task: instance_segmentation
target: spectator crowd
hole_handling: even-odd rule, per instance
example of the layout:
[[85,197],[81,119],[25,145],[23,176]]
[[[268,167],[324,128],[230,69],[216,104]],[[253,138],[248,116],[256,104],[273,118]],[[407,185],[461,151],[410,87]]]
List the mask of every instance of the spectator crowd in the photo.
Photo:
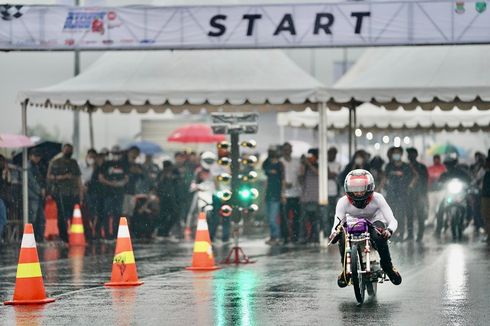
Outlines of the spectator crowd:
[[[471,165],[460,164],[456,155],[448,154],[443,159],[438,155],[433,156],[433,165],[427,166],[419,160],[417,148],[391,147],[387,153],[387,162],[379,156],[373,156],[363,150],[356,151],[346,166],[342,167],[337,158],[337,148],[331,147],[328,151],[328,206],[319,205],[319,175],[318,149],[312,148],[300,158],[292,156],[293,148],[290,143],[271,147],[261,165],[264,183],[261,205],[271,237],[266,241],[269,245],[319,243],[320,235],[329,232],[334,222],[336,201],[343,195],[343,179],[352,169],[367,169],[374,177],[377,191],[385,196],[400,224],[394,241],[423,240],[426,226],[436,224],[435,233],[439,237],[441,230],[440,204],[444,183],[454,177],[461,179],[474,191],[468,192],[467,217],[473,224],[476,232],[486,229],[488,235],[490,224],[490,159],[482,153],[477,152]],[[145,239],[159,238],[169,240],[183,237],[195,202],[194,193],[200,189],[199,185],[214,179],[221,171],[211,162],[194,152],[176,152],[173,160],[166,160],[158,167],[150,154],[143,157],[138,146],[123,150],[117,146],[97,151],[91,148],[80,163],[73,158],[73,146],[65,143],[60,154],[48,162],[43,161],[41,152],[35,148],[29,151],[28,177],[29,219],[34,227],[37,243],[43,243],[46,224],[45,205],[48,198],[56,203],[59,239],[68,242],[68,227],[76,203],[81,205],[85,233],[88,240],[114,240],[120,216],[127,216],[134,237]],[[11,216],[21,216],[18,205],[21,201],[20,178],[6,158],[0,155],[0,236]],[[229,241],[229,219],[218,214],[219,204],[214,196],[206,205],[214,205],[212,214],[208,215],[211,236],[215,237],[217,225],[223,223],[222,241]],[[220,189],[220,185],[213,181],[211,188],[214,193]]]

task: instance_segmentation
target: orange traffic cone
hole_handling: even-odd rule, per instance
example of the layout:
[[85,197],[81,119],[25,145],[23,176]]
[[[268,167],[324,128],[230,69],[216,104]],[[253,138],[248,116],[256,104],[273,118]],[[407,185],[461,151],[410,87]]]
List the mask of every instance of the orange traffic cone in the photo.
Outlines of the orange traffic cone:
[[24,234],[22,240],[16,277],[16,284],[14,292],[13,300],[4,302],[5,305],[43,304],[55,301],[55,299],[49,298],[46,297],[43,281],[33,230],[32,224],[26,224],[24,228]]
[[204,212],[200,212],[198,220],[198,223],[193,251],[192,266],[185,268],[191,270],[203,271],[208,270],[215,270],[221,268],[215,265],[211,242],[208,230],[208,227],[206,219],[206,215]]
[[105,284],[105,286],[138,286],[143,284],[144,282],[138,280],[136,265],[127,221],[125,217],[121,217],[118,230],[118,234],[114,259],[113,260],[113,266],[112,270],[111,281]]
[[74,208],[73,216],[70,228],[69,239],[69,245],[72,246],[85,246],[86,244],[82,219],[80,207],[77,203]]
[[186,241],[190,241],[191,239],[192,230],[191,229],[189,226],[186,226],[184,230],[184,238]]

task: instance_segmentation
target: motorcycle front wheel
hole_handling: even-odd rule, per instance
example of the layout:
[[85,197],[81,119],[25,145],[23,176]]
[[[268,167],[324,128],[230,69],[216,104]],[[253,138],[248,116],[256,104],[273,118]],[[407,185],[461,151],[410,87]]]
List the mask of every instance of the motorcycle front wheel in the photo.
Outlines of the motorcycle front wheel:
[[352,276],[351,274],[352,283],[357,301],[360,305],[364,302],[365,292],[365,288],[366,288],[362,272],[361,261],[359,251],[357,245],[353,245],[351,249],[351,268]]
[[457,206],[453,206],[448,209],[448,212],[449,218],[451,225],[451,230],[454,242],[455,241],[461,241],[464,227],[464,210]]

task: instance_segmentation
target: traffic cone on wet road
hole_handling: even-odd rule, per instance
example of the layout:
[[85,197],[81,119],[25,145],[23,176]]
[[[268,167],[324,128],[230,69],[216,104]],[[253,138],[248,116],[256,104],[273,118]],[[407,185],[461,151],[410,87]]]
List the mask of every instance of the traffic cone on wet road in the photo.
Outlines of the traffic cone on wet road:
[[83,224],[80,207],[77,203],[74,208],[74,210],[71,224],[70,228],[69,239],[69,245],[72,246],[85,246],[86,244]]
[[112,270],[111,281],[105,284],[105,286],[138,286],[143,284],[144,282],[138,280],[137,270],[127,221],[125,217],[120,217],[116,247]]
[[6,305],[44,304],[55,301],[55,299],[46,297],[40,264],[39,262],[36,244],[34,236],[32,224],[26,224],[24,228],[24,232],[22,240],[16,277],[16,284],[12,301],[7,301],[3,303]]
[[215,270],[221,268],[215,265],[211,242],[208,230],[208,227],[206,219],[206,215],[203,211],[199,215],[197,228],[193,252],[192,266],[185,268],[191,270],[200,271]]

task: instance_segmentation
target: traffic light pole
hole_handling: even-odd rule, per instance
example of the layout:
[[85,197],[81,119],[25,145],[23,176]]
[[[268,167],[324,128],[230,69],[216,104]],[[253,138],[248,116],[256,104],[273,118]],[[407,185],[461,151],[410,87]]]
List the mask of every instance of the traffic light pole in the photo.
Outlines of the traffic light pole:
[[232,196],[231,200],[232,210],[233,236],[234,245],[231,249],[227,257],[222,263],[227,264],[246,264],[253,263],[239,245],[239,223],[241,219],[242,211],[240,210],[239,199],[239,191],[240,181],[239,177],[240,171],[239,136],[239,131],[235,130],[230,130],[231,156],[231,188]]

